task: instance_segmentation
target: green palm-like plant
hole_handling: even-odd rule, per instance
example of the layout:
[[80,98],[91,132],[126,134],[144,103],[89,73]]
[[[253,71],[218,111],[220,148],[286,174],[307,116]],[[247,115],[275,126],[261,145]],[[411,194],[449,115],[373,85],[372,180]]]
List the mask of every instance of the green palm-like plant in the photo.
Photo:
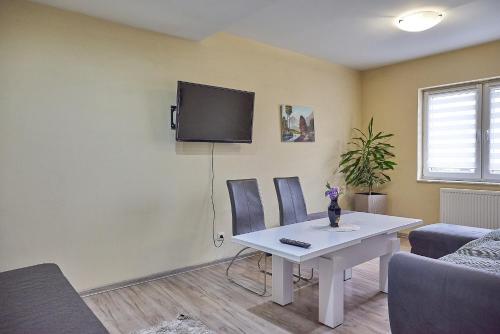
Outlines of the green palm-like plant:
[[390,176],[385,173],[389,170],[393,170],[397,163],[389,159],[396,157],[391,151],[395,147],[387,142],[394,134],[387,134],[380,132],[374,134],[373,129],[373,118],[371,118],[368,127],[368,134],[356,128],[354,128],[359,137],[353,137],[350,143],[354,148],[346,152],[341,155],[341,161],[339,165],[341,173],[345,174],[345,180],[347,185],[367,188],[370,196],[374,187],[385,183],[391,180]]

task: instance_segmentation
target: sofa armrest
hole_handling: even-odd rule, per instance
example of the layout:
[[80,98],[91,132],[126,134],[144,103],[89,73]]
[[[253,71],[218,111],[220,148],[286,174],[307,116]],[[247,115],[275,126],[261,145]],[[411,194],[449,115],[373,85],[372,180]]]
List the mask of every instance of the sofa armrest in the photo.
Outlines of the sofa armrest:
[[436,259],[454,252],[467,243],[471,241],[479,238],[492,231],[491,230],[482,228],[473,227],[449,224],[433,224],[419,228],[409,233],[409,240],[412,247],[411,252],[415,254]]
[[456,334],[463,333],[491,333],[498,332],[500,325],[500,275],[408,253],[399,252],[392,257],[389,264],[388,300],[390,324],[393,334],[450,333]]
[[0,273],[0,333],[20,334],[29,333],[45,333],[86,334],[106,334],[108,331],[90,309],[65,277],[57,265],[53,264],[42,264],[8,271]]

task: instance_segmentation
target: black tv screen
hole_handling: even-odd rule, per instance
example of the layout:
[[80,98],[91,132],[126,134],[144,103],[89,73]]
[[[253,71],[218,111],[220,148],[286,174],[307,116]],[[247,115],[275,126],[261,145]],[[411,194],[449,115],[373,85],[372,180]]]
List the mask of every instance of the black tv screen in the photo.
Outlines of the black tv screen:
[[177,141],[214,142],[252,143],[252,126],[253,120],[254,98],[255,94],[250,92],[179,81],[177,92],[176,137]]

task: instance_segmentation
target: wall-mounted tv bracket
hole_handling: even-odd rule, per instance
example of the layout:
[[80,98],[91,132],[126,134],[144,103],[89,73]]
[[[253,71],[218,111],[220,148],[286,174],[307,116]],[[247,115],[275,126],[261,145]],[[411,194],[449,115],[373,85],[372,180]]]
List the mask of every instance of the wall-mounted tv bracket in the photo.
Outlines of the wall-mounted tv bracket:
[[174,113],[176,112],[177,108],[177,106],[171,105],[171,129],[175,130],[176,128],[176,124],[174,122]]

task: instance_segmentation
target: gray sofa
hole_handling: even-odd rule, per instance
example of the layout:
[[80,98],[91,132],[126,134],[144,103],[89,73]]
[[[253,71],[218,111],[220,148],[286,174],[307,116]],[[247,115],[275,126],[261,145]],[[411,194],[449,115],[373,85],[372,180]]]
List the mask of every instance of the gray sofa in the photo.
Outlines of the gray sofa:
[[389,287],[388,304],[391,330],[393,334],[434,333],[446,334],[475,333],[500,333],[500,274],[463,265],[448,262],[438,259],[454,252],[469,242],[483,237],[492,230],[444,224],[434,224],[412,231],[409,237],[412,248],[412,253],[401,252],[394,255],[389,263]]
[[108,332],[102,324],[87,306],[65,277],[56,264],[42,264],[34,266],[3,272],[0,273],[0,334],[26,334],[30,333],[53,334],[63,333],[68,334],[104,334]]

